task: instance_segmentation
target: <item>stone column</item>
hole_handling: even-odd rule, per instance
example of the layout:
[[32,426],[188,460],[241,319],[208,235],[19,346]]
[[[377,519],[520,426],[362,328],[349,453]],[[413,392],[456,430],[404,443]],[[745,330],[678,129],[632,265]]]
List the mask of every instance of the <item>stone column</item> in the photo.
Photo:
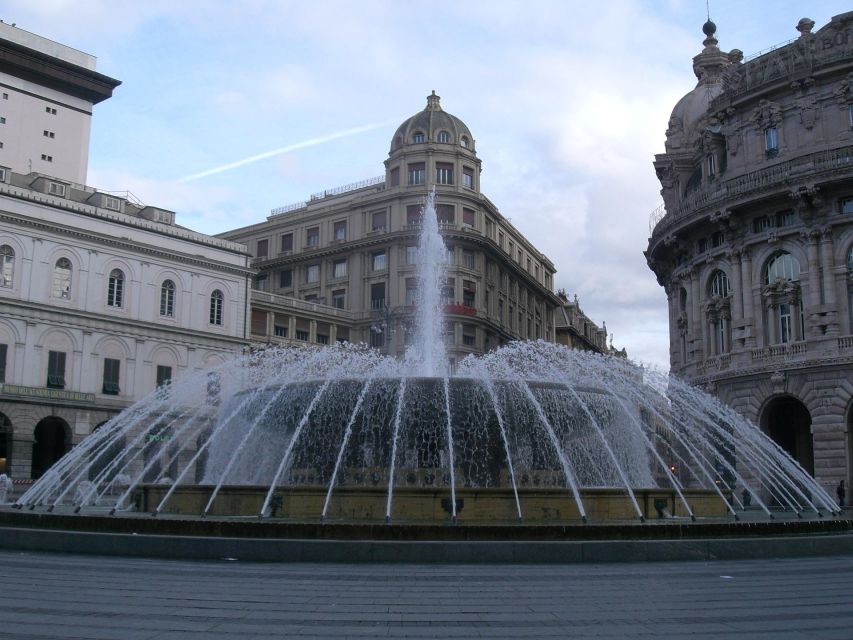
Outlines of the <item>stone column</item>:
[[296,318],[294,315],[290,315],[288,319],[288,339],[292,340],[296,340]]
[[317,331],[317,322],[314,318],[309,321],[309,342],[316,343]]
[[741,253],[733,250],[730,254],[732,267],[731,280],[731,284],[733,289],[732,294],[732,319],[736,320],[740,320],[744,318],[743,305],[743,299],[746,293],[743,286],[739,264],[737,259]]
[[702,345],[699,341],[704,337],[705,329],[705,323],[701,317],[700,294],[700,285],[698,271],[692,268],[689,274],[691,281],[691,297],[692,299],[690,324],[693,344],[694,358],[699,359],[702,355]]
[[803,301],[806,307],[816,306],[821,304],[820,278],[818,258],[817,232],[811,230],[800,233],[807,241],[808,279],[808,297],[803,297]]
[[767,320],[767,324],[765,328],[766,338],[766,342],[767,346],[776,344],[777,339],[776,336],[776,308],[775,304],[771,304],[766,315]]
[[833,255],[834,249],[831,228],[826,228],[822,230],[821,245],[821,264],[823,283],[823,300],[826,305],[834,305],[836,301],[835,290],[835,283],[833,263],[834,263]]
[[747,348],[755,346],[755,331],[750,329],[750,324],[753,328],[758,326],[755,316],[753,292],[751,273],[751,260],[748,248],[744,247],[740,253],[740,278],[743,301],[743,306],[742,310],[743,318],[744,346]]

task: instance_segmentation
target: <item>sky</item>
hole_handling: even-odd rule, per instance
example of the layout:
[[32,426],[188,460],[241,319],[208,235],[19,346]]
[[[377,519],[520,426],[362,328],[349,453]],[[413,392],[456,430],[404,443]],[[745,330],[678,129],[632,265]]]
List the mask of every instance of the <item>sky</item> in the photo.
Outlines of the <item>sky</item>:
[[[702,50],[706,0],[605,0],[593,3],[570,0],[467,0],[463,2],[229,0],[0,0],[0,19],[98,57],[97,70],[122,81],[111,99],[95,106],[87,183],[106,191],[131,191],[141,202],[176,211],[178,225],[212,234],[263,221],[273,208],[307,199],[312,193],[382,175],[392,135],[399,123],[425,107],[427,95],[435,89],[445,110],[462,119],[472,131],[482,163],[481,190],[556,267],[555,286],[578,296],[582,309],[599,325],[604,321],[616,347],[625,347],[634,361],[668,370],[668,331],[665,293],[645,263],[649,215],[662,201],[652,165],[654,154],[663,152],[666,126],[674,103],[696,85],[691,58]],[[811,17],[819,28],[853,6],[837,0],[711,0],[710,8],[721,50],[740,49],[748,56],[794,38],[799,18]]]

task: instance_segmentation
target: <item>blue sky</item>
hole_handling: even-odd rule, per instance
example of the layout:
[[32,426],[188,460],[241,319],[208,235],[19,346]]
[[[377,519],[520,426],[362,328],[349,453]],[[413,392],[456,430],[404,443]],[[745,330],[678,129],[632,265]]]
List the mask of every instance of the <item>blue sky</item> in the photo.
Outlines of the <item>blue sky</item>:
[[[208,234],[262,221],[272,208],[308,198],[311,193],[380,175],[396,125],[425,106],[425,96],[435,89],[444,108],[467,122],[483,163],[482,189],[506,217],[557,265],[556,286],[579,296],[582,308],[599,324],[602,320],[635,360],[668,368],[666,295],[644,263],[649,213],[661,202],[652,164],[653,154],[662,152],[668,116],[677,100],[696,85],[690,61],[701,49],[704,0],[617,0],[600,2],[471,0],[464,2],[337,1],[207,0],[1,0],[0,19],[97,56],[99,71],[123,81],[113,98],[95,107],[88,183],[103,189],[132,191],[143,202],[177,211],[177,223]],[[722,50],[741,49],[747,56],[797,36],[794,27],[801,17],[812,17],[819,29],[834,15],[853,8],[843,2],[713,0],[710,8]],[[300,148],[193,180],[183,178],[292,145]]]

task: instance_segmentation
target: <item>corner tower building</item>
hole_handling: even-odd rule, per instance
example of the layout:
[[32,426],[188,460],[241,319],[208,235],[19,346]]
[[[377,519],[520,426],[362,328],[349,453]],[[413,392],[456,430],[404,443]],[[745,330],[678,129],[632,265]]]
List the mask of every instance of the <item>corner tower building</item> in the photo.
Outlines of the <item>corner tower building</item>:
[[713,22],[704,25],[704,49],[692,60],[698,86],[675,105],[666,134],[665,152],[654,158],[664,203],[652,216],[647,261],[668,296],[671,371],[706,389],[756,423],[831,491],[840,480],[851,480],[853,405],[853,12],[833,17],[830,23],[813,33],[814,22],[804,17],[796,26],[799,38],[747,60],[738,48],[726,53],[719,49]]
[[481,164],[471,130],[459,119],[443,109],[435,92],[428,96],[425,109],[405,120],[393,134],[383,176],[312,195],[310,200],[274,210],[265,222],[221,234],[224,238],[246,244],[255,257],[251,265],[259,271],[252,294],[252,338],[255,343],[326,343],[338,341],[364,342],[389,354],[401,355],[412,339],[417,291],[416,262],[423,204],[428,190],[435,185],[437,214],[448,253],[448,273],[442,292],[445,317],[444,334],[451,365],[469,353],[482,353],[514,339],[556,339],[555,312],[562,302],[553,291],[554,265],[509,222],[480,190]]

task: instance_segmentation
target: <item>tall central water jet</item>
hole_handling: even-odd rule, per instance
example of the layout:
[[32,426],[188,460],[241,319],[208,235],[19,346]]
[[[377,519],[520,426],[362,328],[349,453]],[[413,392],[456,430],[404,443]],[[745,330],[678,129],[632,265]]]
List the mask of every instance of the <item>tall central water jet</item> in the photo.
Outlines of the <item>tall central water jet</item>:
[[435,205],[435,189],[433,188],[427,195],[422,215],[422,228],[418,250],[418,288],[416,325],[414,346],[407,351],[406,358],[414,375],[425,377],[446,377],[449,373],[445,347],[443,339],[442,300],[442,290],[446,280],[447,248],[440,234]]

